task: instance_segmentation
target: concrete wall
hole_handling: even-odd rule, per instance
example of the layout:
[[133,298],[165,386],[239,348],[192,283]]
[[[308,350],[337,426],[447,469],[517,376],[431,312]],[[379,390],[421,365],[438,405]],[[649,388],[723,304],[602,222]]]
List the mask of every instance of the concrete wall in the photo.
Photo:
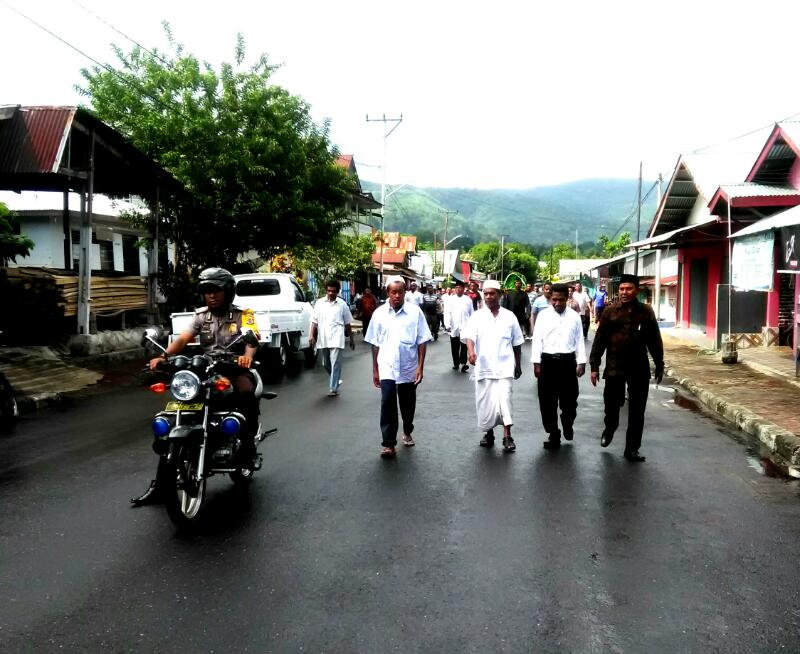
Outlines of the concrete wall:
[[43,216],[39,217],[26,217],[22,219],[20,227],[22,235],[31,239],[34,243],[34,247],[31,251],[30,256],[17,258],[16,266],[38,266],[56,268],[64,268],[64,244],[63,223],[60,218]]

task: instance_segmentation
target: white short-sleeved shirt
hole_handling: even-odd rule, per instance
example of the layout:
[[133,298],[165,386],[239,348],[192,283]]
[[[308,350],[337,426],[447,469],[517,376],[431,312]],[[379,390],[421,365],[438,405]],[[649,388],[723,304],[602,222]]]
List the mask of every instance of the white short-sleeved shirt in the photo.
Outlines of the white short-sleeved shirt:
[[574,291],[572,298],[578,305],[579,309],[578,313],[582,315],[588,312],[589,309],[590,299],[588,295],[585,291],[580,292]]
[[328,301],[326,296],[317,300],[314,305],[314,311],[311,322],[317,325],[317,340],[316,347],[321,348],[345,348],[345,325],[351,324],[352,316],[349,307],[339,296],[332,302]]
[[405,295],[405,302],[409,302],[415,304],[416,306],[421,307],[423,300],[423,294],[419,291],[407,291]]
[[493,315],[490,309],[485,307],[475,312],[461,331],[461,340],[473,340],[477,357],[474,375],[476,380],[514,378],[515,360],[513,347],[522,345],[525,340],[516,317],[512,312],[504,308],[499,308],[497,316]]
[[407,302],[396,312],[388,301],[374,311],[364,340],[379,348],[377,360],[380,380],[393,380],[398,383],[413,383],[416,379],[416,374],[418,363],[418,346],[433,339],[423,313],[420,308],[413,303]]

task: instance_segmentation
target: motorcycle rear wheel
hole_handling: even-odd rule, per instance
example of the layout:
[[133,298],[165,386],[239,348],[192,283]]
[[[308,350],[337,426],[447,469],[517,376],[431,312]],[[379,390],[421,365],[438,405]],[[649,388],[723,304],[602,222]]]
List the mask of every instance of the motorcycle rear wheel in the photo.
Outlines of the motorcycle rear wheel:
[[205,497],[206,483],[205,479],[195,482],[190,481],[196,469],[196,462],[192,459],[197,456],[197,452],[184,452],[178,458],[177,463],[169,463],[165,466],[164,475],[164,484],[165,506],[168,514],[173,523],[179,528],[186,529],[196,524]]

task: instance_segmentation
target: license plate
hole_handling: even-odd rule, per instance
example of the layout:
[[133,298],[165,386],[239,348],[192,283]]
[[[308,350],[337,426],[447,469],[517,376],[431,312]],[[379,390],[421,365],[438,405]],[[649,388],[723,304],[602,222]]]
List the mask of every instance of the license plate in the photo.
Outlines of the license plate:
[[193,403],[171,402],[167,402],[165,409],[167,411],[202,411],[204,407],[204,403]]

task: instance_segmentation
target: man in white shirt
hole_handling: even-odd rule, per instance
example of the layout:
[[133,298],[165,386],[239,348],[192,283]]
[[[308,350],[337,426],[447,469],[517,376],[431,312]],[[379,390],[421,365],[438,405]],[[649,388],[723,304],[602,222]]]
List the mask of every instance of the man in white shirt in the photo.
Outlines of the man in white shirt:
[[416,445],[412,437],[416,398],[416,388],[422,380],[426,348],[426,343],[433,339],[421,309],[414,304],[405,301],[405,283],[401,276],[390,276],[386,283],[388,300],[374,312],[365,338],[373,347],[373,383],[381,392],[381,412],[380,423],[382,435],[381,458],[394,458],[396,451],[398,426],[398,400],[403,424],[403,444],[408,447]]
[[577,304],[579,308],[578,312],[581,319],[584,339],[588,336],[588,332],[590,323],[591,299],[586,291],[584,291],[580,282],[576,282],[573,294],[573,299]]
[[561,445],[561,432],[558,426],[558,408],[561,407],[561,421],[564,438],[570,442],[573,438],[573,426],[577,411],[578,379],[585,373],[586,353],[581,321],[578,313],[567,307],[568,288],[563,284],[554,284],[551,289],[551,307],[540,311],[534,327],[531,360],[537,380],[539,403],[543,426],[549,437],[544,443],[545,450],[558,450]]
[[418,287],[416,281],[411,281],[409,285],[409,289],[405,296],[405,301],[410,302],[421,308],[423,303],[423,293],[417,290]]
[[310,347],[315,348],[322,356],[324,366],[329,375],[329,398],[338,396],[341,379],[341,356],[345,347],[345,337],[349,337],[351,350],[356,346],[351,328],[352,318],[351,312],[346,302],[338,296],[340,289],[340,282],[336,280],[331,280],[326,283],[326,296],[317,300],[314,305],[314,311],[311,320],[311,331],[309,339]]
[[488,280],[484,285],[484,307],[474,313],[462,330],[461,337],[466,341],[469,361],[475,368],[475,391],[478,426],[485,434],[479,445],[492,448],[494,442],[494,426],[502,425],[504,430],[503,445],[505,452],[515,451],[515,443],[511,436],[512,416],[512,381],[521,377],[521,347],[525,340],[517,318],[512,312],[500,306],[501,287],[497,280]]
[[469,370],[467,363],[467,346],[462,340],[460,333],[473,313],[473,301],[464,294],[464,283],[458,279],[455,283],[455,295],[451,295],[445,307],[444,321],[446,329],[450,332],[451,350],[453,365],[453,370],[458,370],[460,365],[462,373]]

